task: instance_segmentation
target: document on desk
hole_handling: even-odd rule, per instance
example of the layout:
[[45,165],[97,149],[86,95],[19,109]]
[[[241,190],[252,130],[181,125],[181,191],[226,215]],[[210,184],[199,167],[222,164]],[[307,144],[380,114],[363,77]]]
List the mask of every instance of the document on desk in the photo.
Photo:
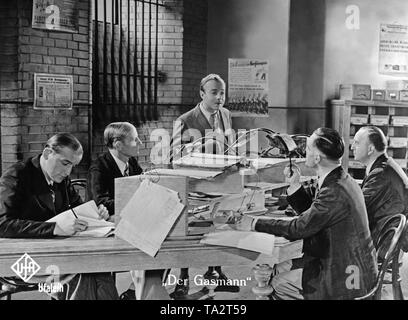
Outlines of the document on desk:
[[[114,223],[106,221],[99,216],[97,207],[95,201],[92,200],[82,204],[74,208],[73,209],[78,218],[87,222],[88,223],[88,227],[85,231],[79,232],[71,236],[97,237],[107,237],[112,234],[115,228]],[[71,209],[69,209],[46,221],[60,223],[64,221],[72,221],[72,222],[76,219]]]
[[234,247],[238,248],[262,253],[271,256],[273,252],[275,244],[275,236],[271,234],[262,233],[262,232],[245,231],[241,231],[233,230],[230,226],[226,225],[221,228],[218,228],[216,231],[206,234],[200,242],[204,244],[216,245]]
[[144,179],[141,183],[139,187],[132,197],[120,213],[121,218],[114,234],[153,257],[156,255],[166,237],[177,219],[182,212],[185,206],[181,202],[178,193],[175,191],[152,182],[148,179]]

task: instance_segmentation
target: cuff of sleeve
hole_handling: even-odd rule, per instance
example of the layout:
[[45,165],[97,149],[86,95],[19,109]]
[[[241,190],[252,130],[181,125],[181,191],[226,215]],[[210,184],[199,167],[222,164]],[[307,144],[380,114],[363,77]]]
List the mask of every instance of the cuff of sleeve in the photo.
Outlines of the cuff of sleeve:
[[256,218],[253,218],[251,225],[251,231],[257,231],[255,230],[256,224],[259,218],[258,217],[254,217]]
[[291,195],[295,193],[302,187],[301,184],[295,184],[290,186],[289,186],[287,190],[287,194],[290,195]]

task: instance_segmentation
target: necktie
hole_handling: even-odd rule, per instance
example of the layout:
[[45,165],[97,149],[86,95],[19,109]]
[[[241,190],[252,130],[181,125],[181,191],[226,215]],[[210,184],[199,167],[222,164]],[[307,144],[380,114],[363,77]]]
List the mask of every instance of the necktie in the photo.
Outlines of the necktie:
[[210,117],[211,121],[212,129],[215,131],[220,131],[221,129],[219,116],[219,112],[216,112],[210,115],[212,116]]
[[124,170],[124,176],[129,176],[129,166],[127,162]]
[[55,191],[54,186],[53,184],[49,184],[49,187],[52,194],[53,203],[55,203]]

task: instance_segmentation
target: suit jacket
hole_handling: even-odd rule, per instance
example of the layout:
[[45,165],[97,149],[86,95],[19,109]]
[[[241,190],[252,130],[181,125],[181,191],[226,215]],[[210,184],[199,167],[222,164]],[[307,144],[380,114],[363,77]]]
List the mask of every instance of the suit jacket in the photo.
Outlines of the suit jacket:
[[[87,191],[86,200],[95,200],[97,205],[103,204],[108,210],[110,215],[114,215],[114,178],[124,177],[123,176],[112,155],[111,155],[109,151],[103,154],[92,163],[88,172],[87,181]],[[130,158],[128,162],[129,164],[129,175],[140,175],[143,171],[135,158]]]
[[[325,179],[314,201],[307,192],[302,188],[289,197],[288,201],[296,211],[301,212],[300,216],[292,221],[274,220],[258,220],[255,226],[257,231],[270,233],[278,236],[282,236],[292,240],[299,239],[304,239],[304,268],[302,278],[303,294],[306,299],[350,299],[365,294],[372,289],[375,283],[377,274],[376,255],[369,230],[363,195],[358,184],[340,167],[333,170]],[[350,279],[354,275],[354,281],[358,281],[359,288],[350,287]]]
[[373,164],[368,175],[364,178],[362,185],[362,189],[364,196],[367,210],[369,225],[374,243],[376,244],[379,236],[380,230],[389,218],[397,214],[407,215],[408,211],[408,193],[406,187],[408,184],[408,179],[404,172],[393,164],[393,160],[385,155],[380,155]]
[[[207,119],[200,109],[200,103],[196,107],[180,116],[175,123],[173,131],[173,136],[171,144],[171,151],[176,154],[178,149],[183,145],[187,143],[190,143],[206,135],[206,130],[213,130]],[[222,126],[223,126],[227,144],[229,144],[233,141],[231,113],[225,108],[221,107],[220,110]]]
[[20,162],[8,168],[0,178],[0,237],[11,238],[46,238],[53,237],[53,232],[55,227],[55,223],[51,223],[43,222],[68,209],[70,204],[73,208],[82,203],[80,196],[71,185],[69,178],[65,178],[61,183],[54,183],[54,187],[61,196],[61,207],[56,211],[53,200],[52,192],[45,178],[40,166],[40,154],[24,162]]

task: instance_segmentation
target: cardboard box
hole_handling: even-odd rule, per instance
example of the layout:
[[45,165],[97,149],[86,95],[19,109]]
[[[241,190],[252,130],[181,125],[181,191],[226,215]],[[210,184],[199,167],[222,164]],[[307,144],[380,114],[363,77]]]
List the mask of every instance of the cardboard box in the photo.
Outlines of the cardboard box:
[[390,80],[386,81],[386,90],[398,90],[396,91],[404,90],[408,90],[408,80]]
[[390,137],[390,139],[389,146],[393,148],[406,148],[408,145],[408,138],[406,137]]
[[396,126],[408,126],[408,116],[392,116],[391,121],[391,125]]
[[350,123],[352,124],[359,125],[363,125],[368,124],[369,120],[369,115],[365,115],[355,114],[350,117]]
[[408,90],[401,90],[400,93],[400,97],[399,95],[400,101],[408,101]]
[[380,101],[384,101],[385,99],[386,91],[384,90],[377,89],[373,89],[372,92],[372,100]]
[[387,115],[370,115],[370,124],[377,126],[385,126],[389,124],[389,116]]
[[386,95],[385,100],[394,101],[398,101],[399,99],[399,90],[386,90]]
[[370,100],[371,98],[371,87],[370,85],[358,84],[341,84],[340,87],[340,99],[343,100]]

